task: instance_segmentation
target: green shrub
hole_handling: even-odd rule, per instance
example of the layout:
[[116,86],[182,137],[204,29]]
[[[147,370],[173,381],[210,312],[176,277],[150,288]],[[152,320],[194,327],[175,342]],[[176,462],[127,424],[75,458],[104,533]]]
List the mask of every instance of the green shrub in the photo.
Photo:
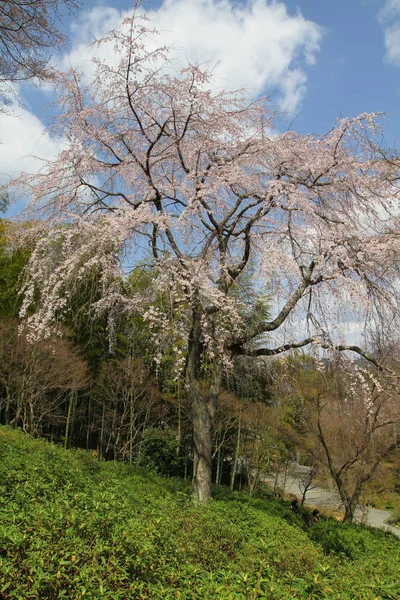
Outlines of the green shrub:
[[327,519],[321,518],[319,524],[309,530],[308,534],[311,540],[319,543],[322,547],[325,554],[334,554],[343,555],[352,560],[358,559],[365,554],[374,553],[380,532],[365,526],[361,526],[349,523],[340,523],[333,519]]
[[154,470],[159,474],[165,476],[176,476],[183,473],[183,461],[180,452],[179,442],[177,438],[176,432],[169,428],[161,429],[149,428],[144,431],[141,443],[140,452],[139,465],[148,469]]

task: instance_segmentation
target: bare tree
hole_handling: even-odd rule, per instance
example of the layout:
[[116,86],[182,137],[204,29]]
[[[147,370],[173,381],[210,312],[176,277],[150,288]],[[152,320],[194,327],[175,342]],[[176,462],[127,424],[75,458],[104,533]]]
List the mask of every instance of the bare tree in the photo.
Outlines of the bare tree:
[[66,42],[66,37],[59,28],[64,13],[77,11],[80,4],[78,0],[5,0],[0,3],[0,107],[5,102],[8,95],[11,90],[10,83],[31,79],[47,80],[52,76],[52,70],[49,64],[50,57],[55,48],[61,48]]
[[144,430],[152,424],[150,418],[153,413],[160,396],[153,379],[149,374],[141,360],[137,359],[126,359],[122,361],[110,361],[104,363],[96,383],[94,391],[94,396],[100,410],[99,421],[99,456],[111,451],[113,455],[132,462],[137,455],[141,437]]
[[79,356],[69,341],[56,336],[50,340],[45,340],[29,343],[24,335],[19,333],[15,322],[0,323],[0,408],[3,413],[3,422],[21,426],[23,430],[33,434],[39,434],[44,423],[62,424],[65,418],[61,408],[70,394],[84,387],[88,381],[87,365]]
[[299,488],[302,495],[301,502],[302,507],[305,503],[307,492],[315,488],[314,482],[315,478],[318,473],[318,467],[312,466],[304,472],[299,474],[298,479]]
[[305,377],[300,371],[291,374],[292,394],[303,399],[303,411],[308,423],[306,431],[298,440],[312,458],[320,463],[333,480],[345,509],[344,521],[352,521],[354,513],[366,484],[374,475],[384,459],[395,452],[400,445],[400,400],[396,375],[378,371],[346,360],[343,356],[337,356],[334,363],[330,362]]

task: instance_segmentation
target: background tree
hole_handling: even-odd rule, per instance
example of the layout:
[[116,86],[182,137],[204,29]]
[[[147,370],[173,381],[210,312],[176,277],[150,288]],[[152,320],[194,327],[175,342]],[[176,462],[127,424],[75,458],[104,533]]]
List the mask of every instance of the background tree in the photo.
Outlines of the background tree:
[[24,334],[19,332],[15,322],[0,323],[0,393],[2,416],[4,422],[20,426],[23,430],[35,435],[48,432],[52,425],[64,424],[64,416],[62,408],[70,394],[86,386],[88,381],[86,365],[68,340],[56,336],[51,340],[28,343]]
[[292,395],[301,399],[303,417],[308,425],[300,427],[303,433],[296,441],[314,460],[319,462],[330,476],[336,487],[345,509],[344,521],[351,521],[365,486],[371,479],[384,459],[393,454],[400,445],[400,400],[396,375],[349,361],[339,356],[314,369],[309,369],[306,378],[303,369],[296,369],[293,361],[290,366],[290,385]]
[[306,497],[308,491],[311,491],[317,487],[315,483],[315,479],[318,474],[318,467],[314,465],[309,467],[310,468],[303,472],[298,475],[298,483],[301,494],[301,507],[305,504]]
[[6,104],[13,89],[11,84],[30,79],[47,80],[53,76],[52,69],[49,63],[50,58],[55,49],[62,47],[66,42],[66,38],[60,29],[64,12],[77,11],[80,4],[78,0],[7,0],[0,3],[0,109]]
[[12,242],[12,232],[15,226],[9,221],[4,219],[0,219],[0,319],[13,318],[17,318],[21,303],[21,298],[18,292],[18,283],[25,265],[29,257],[29,249],[19,246]]
[[143,431],[150,426],[155,423],[154,416],[156,406],[160,399],[160,394],[154,381],[142,361],[138,359],[123,359],[104,362],[94,388],[94,398],[97,405],[96,409],[97,417],[97,429],[99,433],[99,456],[110,456],[131,462],[138,456]]
[[[384,147],[375,118],[369,115],[339,121],[325,137],[301,136],[292,132],[271,136],[272,116],[265,101],[248,102],[243,93],[212,90],[212,74],[190,65],[177,75],[165,49],[147,50],[148,26],[135,15],[99,43],[112,43],[119,64],[95,61],[95,78],[86,85],[77,71],[59,75],[58,86],[63,112],[54,125],[57,133],[70,141],[68,147],[35,177],[24,176],[14,185],[33,200],[31,206],[43,212],[47,219],[37,223],[35,248],[26,271],[22,315],[26,315],[33,299],[40,298],[29,324],[39,334],[48,335],[55,320],[64,318],[69,296],[94,264],[101,265],[101,299],[94,302],[92,316],[107,313],[110,333],[119,314],[139,312],[148,323],[158,365],[166,348],[174,348],[176,375],[183,377],[193,427],[194,459],[193,496],[202,501],[211,497],[212,428],[224,370],[230,368],[232,355],[273,355],[312,344],[318,348],[331,346],[368,356],[362,348],[341,343],[339,324],[349,322],[349,311],[359,319],[397,317],[399,241],[398,230],[398,156]],[[249,267],[275,301],[269,313],[255,323],[246,321],[244,302],[234,294],[236,281]],[[144,294],[126,295],[127,270],[133,272],[143,259],[143,247],[152,251],[154,276]],[[293,321],[307,323],[303,331],[289,326]]]
[[273,480],[273,492],[276,497],[280,496],[284,491],[290,464],[292,457],[292,453],[279,431],[278,420],[281,421],[280,411],[255,401],[247,406],[243,416],[244,426],[244,436],[242,454],[245,458],[247,465],[249,489],[251,494],[255,492],[260,482],[270,476]]

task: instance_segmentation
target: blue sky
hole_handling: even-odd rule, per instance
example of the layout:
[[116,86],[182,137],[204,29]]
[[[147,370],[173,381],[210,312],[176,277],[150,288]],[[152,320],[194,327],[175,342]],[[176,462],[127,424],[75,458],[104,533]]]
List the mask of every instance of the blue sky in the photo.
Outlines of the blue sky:
[[[286,4],[290,10],[300,9],[305,18],[312,20],[323,27],[323,33],[316,59],[315,66],[307,71],[308,80],[306,93],[299,109],[299,115],[293,127],[303,132],[323,133],[329,129],[334,119],[340,116],[354,116],[363,112],[377,112],[382,111],[392,114],[400,114],[400,62],[388,59],[385,38],[388,23],[400,25],[400,2],[397,2],[397,19],[388,14],[387,19],[383,20],[382,11],[385,5],[384,0],[305,0],[298,2],[290,0]],[[400,52],[400,36],[398,42],[398,52]]]
[[[254,0],[250,2],[226,0],[165,0],[161,3],[147,0],[141,6],[166,32],[161,39],[180,47],[180,59],[187,57],[193,62],[206,62],[216,65],[217,80],[222,87],[248,86],[253,96],[263,93],[270,94],[281,115],[278,125],[282,129],[291,128],[303,133],[325,133],[339,116],[354,116],[360,113],[383,111],[388,113],[386,129],[389,143],[395,143],[399,129],[400,99],[400,0]],[[33,160],[33,156],[51,158],[58,150],[62,141],[53,139],[45,129],[51,114],[44,108],[49,99],[49,90],[35,90],[30,84],[19,89],[22,107],[15,107],[16,116],[0,116],[0,180],[21,170],[35,171],[40,163]],[[71,39],[69,49],[52,59],[59,66],[78,65],[85,70],[91,54],[86,48],[93,33],[100,35],[118,24],[125,13],[131,9],[133,3],[123,0],[99,3],[92,0],[83,2],[84,9],[77,18],[63,24]]]

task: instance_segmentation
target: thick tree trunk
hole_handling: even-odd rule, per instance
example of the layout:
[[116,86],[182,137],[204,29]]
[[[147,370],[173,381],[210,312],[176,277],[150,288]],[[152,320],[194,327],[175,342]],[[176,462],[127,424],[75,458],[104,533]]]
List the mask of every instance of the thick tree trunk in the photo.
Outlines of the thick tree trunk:
[[[213,367],[208,391],[202,389],[198,377],[201,347],[201,317],[200,312],[194,311],[192,328],[189,341],[188,354],[185,376],[185,388],[191,412],[193,431],[193,495],[194,499],[200,502],[207,502],[211,497],[212,467],[212,440],[214,416],[221,383],[221,370],[218,364]],[[205,382],[204,388],[208,387]]]
[[352,494],[348,492],[342,479],[337,473],[331,470],[331,474],[334,479],[343,505],[345,509],[345,513],[343,518],[343,522],[352,522],[354,517],[354,513],[356,509],[361,492],[362,486],[358,482]]
[[212,456],[212,428],[213,412],[206,398],[195,388],[198,386],[193,386],[189,393],[193,425],[194,462],[193,467],[193,495],[195,499],[201,502],[208,501],[211,497]]
[[357,482],[354,491],[352,495],[346,495],[346,501],[344,501],[345,510],[345,514],[342,522],[353,522],[354,514],[358,504],[359,500],[361,494],[362,486],[361,482]]

